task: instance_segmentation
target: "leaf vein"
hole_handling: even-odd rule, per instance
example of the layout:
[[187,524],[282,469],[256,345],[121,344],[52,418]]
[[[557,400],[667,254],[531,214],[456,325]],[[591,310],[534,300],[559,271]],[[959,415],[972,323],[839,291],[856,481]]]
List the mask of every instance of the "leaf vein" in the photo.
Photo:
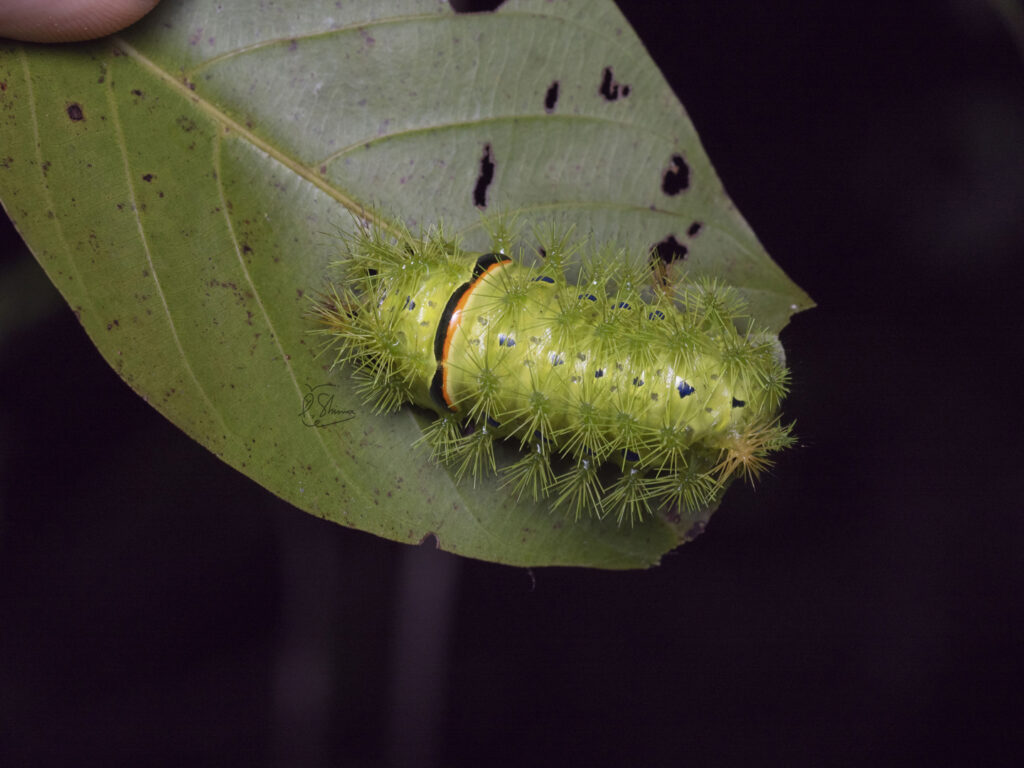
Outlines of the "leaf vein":
[[[223,173],[221,155],[222,137],[217,135],[214,145],[214,166],[217,191],[227,230],[240,268],[252,292],[261,313],[270,331],[271,336],[296,391],[300,407],[303,400],[303,393],[290,360],[281,343],[279,335],[270,317],[260,291],[253,279],[242,255],[242,251],[231,218],[223,184]],[[317,440],[331,464],[340,477],[344,477],[350,487],[359,488],[358,484],[352,483],[352,478],[339,464],[328,448],[320,430],[314,430]]]
[[[35,91],[32,81],[28,58],[24,46],[20,46],[18,50],[22,65],[28,96],[29,110],[31,119],[36,162],[40,173],[40,182],[45,197],[47,210],[56,212],[55,202],[45,175],[39,121],[36,105]],[[63,251],[67,255],[74,278],[82,287],[86,285],[74,256],[74,251],[70,247],[61,218],[55,215],[53,220]],[[84,294],[89,298],[90,307],[95,314],[96,307],[89,292],[85,289]]]
[[117,145],[122,157],[126,184],[131,204],[131,209],[134,214],[140,243],[153,281],[156,292],[160,299],[170,332],[172,338],[186,372],[198,391],[204,403],[226,433],[231,431],[199,380],[189,360],[181,341],[164,291],[154,263],[144,224],[138,206],[125,137],[113,90],[113,77],[108,77],[106,89],[111,116],[111,122],[116,133]]
[[122,52],[167,85],[190,100],[211,119],[242,137],[251,144],[352,212],[357,214],[387,231],[393,231],[386,220],[376,218],[365,211],[363,206],[330,184],[311,168],[290,157],[268,142],[258,137],[250,130],[230,117],[209,101],[195,94],[186,82],[175,77],[163,69],[122,38],[114,37],[115,42]]
[[558,121],[619,126],[627,130],[648,134],[666,142],[672,146],[677,146],[672,138],[644,126],[618,120],[591,115],[550,115],[546,114],[528,115],[513,115],[494,116],[444,123],[437,123],[400,130],[356,141],[330,154],[311,167],[328,166],[348,153],[364,149],[367,145],[391,140],[397,137],[405,137],[451,129],[461,129],[474,126],[512,122],[521,124],[533,121],[544,121],[549,123]]
[[402,16],[397,16],[386,19],[370,19],[322,31],[312,32],[292,36],[274,37],[270,38],[218,54],[196,65],[185,72],[185,76],[193,76],[213,65],[219,64],[241,55],[247,54],[267,48],[299,41],[309,41],[352,32],[373,26],[375,27],[408,22],[420,23],[448,17],[440,17],[436,14],[424,15],[411,14]]

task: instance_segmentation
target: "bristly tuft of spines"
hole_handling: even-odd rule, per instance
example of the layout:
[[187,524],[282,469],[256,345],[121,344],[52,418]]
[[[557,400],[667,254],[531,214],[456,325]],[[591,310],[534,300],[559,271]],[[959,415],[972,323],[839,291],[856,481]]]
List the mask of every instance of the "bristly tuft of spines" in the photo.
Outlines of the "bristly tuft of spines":
[[553,485],[555,477],[551,464],[551,457],[544,441],[538,440],[525,448],[526,452],[522,458],[513,464],[502,468],[504,479],[503,485],[511,488],[517,498],[527,497],[536,502],[547,495],[548,489]]
[[719,463],[713,469],[722,483],[734,475],[738,475],[753,484],[772,463],[771,455],[796,443],[791,434],[793,424],[783,425],[776,419],[763,419],[748,424],[742,429],[730,433],[722,444]]
[[602,516],[606,513],[602,497],[603,489],[598,474],[599,467],[595,459],[580,458],[575,465],[555,478],[548,491],[555,496],[555,506],[566,510],[572,514],[574,521],[596,511]]
[[[394,233],[363,226],[348,238],[338,280],[316,299],[314,311],[336,366],[345,366],[355,378],[357,391],[376,412],[390,412],[408,402],[440,412],[423,433],[435,459],[452,467],[456,479],[474,482],[498,471],[503,486],[518,498],[547,499],[576,519],[590,515],[635,523],[666,507],[694,514],[714,503],[734,477],[753,482],[771,463],[773,454],[794,444],[790,425],[782,425],[777,412],[790,384],[776,336],[758,328],[736,288],[706,277],[670,286],[655,278],[645,264],[612,247],[591,248],[553,225],[533,231],[537,246],[525,246],[512,219],[491,220],[491,267],[483,278],[474,268],[478,255],[462,251],[458,241],[438,227],[417,238],[404,228]],[[469,288],[450,329],[436,330],[443,310],[458,287]],[[494,440],[509,440],[523,453],[520,459],[498,469]],[[441,408],[433,389],[442,370],[447,409]],[[445,341],[443,361],[436,359],[435,336]]]
[[627,519],[631,522],[640,521],[651,513],[650,502],[653,495],[652,490],[652,478],[647,477],[641,469],[628,465],[609,490],[608,496],[604,501],[604,506],[616,519],[620,524]]

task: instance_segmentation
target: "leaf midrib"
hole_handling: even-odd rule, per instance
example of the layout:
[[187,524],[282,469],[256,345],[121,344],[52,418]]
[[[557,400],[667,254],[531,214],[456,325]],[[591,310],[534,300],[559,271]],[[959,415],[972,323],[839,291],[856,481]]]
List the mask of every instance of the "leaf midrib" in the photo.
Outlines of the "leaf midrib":
[[385,221],[379,220],[351,198],[330,184],[311,168],[300,163],[229,116],[209,101],[198,95],[188,86],[185,80],[176,77],[162,68],[121,37],[116,35],[112,40],[125,54],[134,60],[143,68],[183,96],[193,102],[197,108],[213,120],[219,122],[232,132],[236,133],[264,153],[327,195],[352,212],[359,212],[360,216],[389,231],[391,229]]

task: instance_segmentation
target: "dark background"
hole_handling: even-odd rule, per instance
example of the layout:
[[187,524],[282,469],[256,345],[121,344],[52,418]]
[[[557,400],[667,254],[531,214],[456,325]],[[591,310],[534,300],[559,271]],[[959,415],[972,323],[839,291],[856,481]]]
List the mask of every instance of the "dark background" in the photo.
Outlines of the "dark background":
[[612,573],[565,569],[523,570],[454,558],[428,547],[408,548],[314,519],[288,506],[218,461],[148,407],[107,367],[6,222],[0,235],[0,765],[356,765],[1007,765],[1022,760],[1024,519],[1020,479],[1021,260],[1024,255],[1024,54],[991,4],[978,1],[824,3],[696,1],[621,5],[689,112],[729,192],[776,261],[820,303],[783,332],[796,384],[787,405],[803,441],[755,491],[735,487],[703,536],[648,572]]

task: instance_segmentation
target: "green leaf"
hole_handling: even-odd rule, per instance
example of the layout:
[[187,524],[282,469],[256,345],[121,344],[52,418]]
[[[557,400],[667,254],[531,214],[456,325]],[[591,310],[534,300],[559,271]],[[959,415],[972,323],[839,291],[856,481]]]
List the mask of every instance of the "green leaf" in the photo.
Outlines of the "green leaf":
[[[457,484],[414,443],[422,434],[419,414],[376,417],[360,404],[344,376],[329,371],[309,333],[309,295],[323,285],[353,214],[377,210],[386,222],[402,218],[414,229],[440,221],[465,233],[468,247],[484,245],[477,203],[521,215],[526,222],[551,222],[631,247],[639,254],[670,236],[687,243],[689,271],[721,275],[744,290],[758,318],[776,331],[811,300],[773,264],[725,195],[684,110],[611,0],[509,1],[496,13],[457,15],[438,0],[397,0],[336,3],[332,0],[193,0],[167,3],[126,33],[91,44],[47,47],[5,43],[0,48],[0,200],[104,357],[146,401],[225,461],[304,511],[391,539],[415,543],[432,533],[445,550],[488,560],[525,565],[648,566],[700,527],[707,516],[620,527],[612,520],[573,523],[539,505],[513,503],[495,483]],[[314,424],[303,398],[334,409]],[[483,157],[494,166],[489,185],[480,181]],[[699,237],[686,238],[693,222],[701,222]]]

